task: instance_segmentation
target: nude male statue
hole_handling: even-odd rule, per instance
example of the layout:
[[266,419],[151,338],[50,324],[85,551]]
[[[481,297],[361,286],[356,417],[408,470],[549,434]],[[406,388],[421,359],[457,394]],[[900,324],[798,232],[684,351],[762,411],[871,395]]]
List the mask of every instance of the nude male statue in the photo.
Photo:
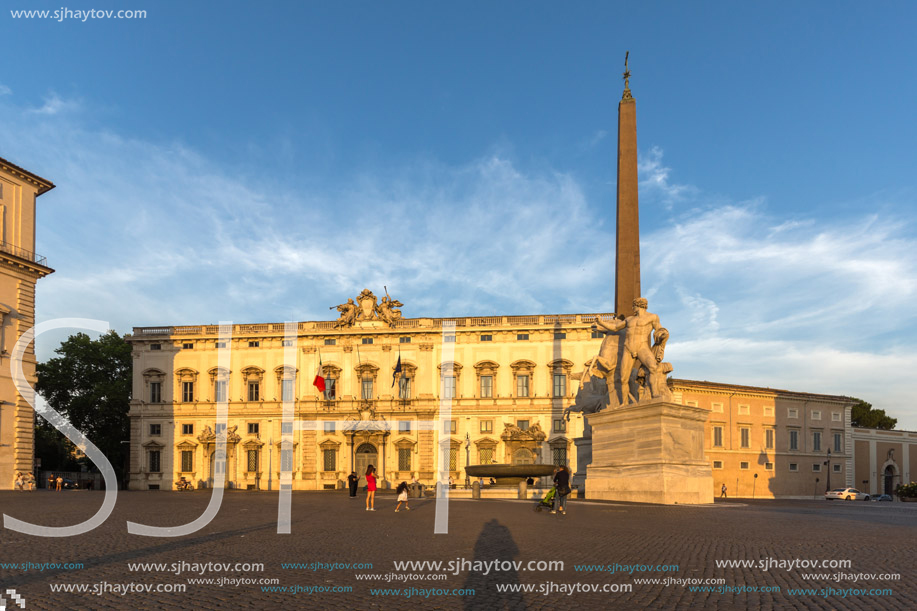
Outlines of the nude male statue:
[[651,378],[657,374],[658,362],[650,344],[651,332],[660,333],[662,329],[658,316],[647,311],[648,301],[643,297],[633,300],[633,314],[622,321],[614,321],[610,326],[600,322],[596,323],[608,331],[618,331],[624,328],[624,348],[618,368],[618,382],[621,388],[621,404],[638,401],[637,390],[631,388],[631,374],[635,365],[639,360]]

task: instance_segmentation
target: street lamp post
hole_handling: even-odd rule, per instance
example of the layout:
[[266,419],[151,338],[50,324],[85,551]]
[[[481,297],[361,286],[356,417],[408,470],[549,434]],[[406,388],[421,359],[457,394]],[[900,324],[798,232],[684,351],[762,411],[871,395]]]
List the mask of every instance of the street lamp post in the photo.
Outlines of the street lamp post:
[[470,487],[470,477],[468,473],[468,468],[470,464],[470,433],[466,432],[466,458],[465,481],[465,487],[466,489]]
[[830,447],[827,451],[827,459],[824,464],[826,465],[827,472],[826,477],[826,492],[830,491],[831,487],[830,478],[831,466],[830,462],[831,456],[831,452]]

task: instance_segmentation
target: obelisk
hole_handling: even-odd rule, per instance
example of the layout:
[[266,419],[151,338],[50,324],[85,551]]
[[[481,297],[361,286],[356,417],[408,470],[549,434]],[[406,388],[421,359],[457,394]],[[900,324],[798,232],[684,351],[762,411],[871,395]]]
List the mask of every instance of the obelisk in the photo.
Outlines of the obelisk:
[[624,91],[618,109],[617,201],[616,234],[615,310],[615,314],[629,316],[632,312],[633,299],[641,296],[640,277],[638,190],[636,119],[635,101],[629,88],[630,73],[627,64],[629,51],[625,56]]

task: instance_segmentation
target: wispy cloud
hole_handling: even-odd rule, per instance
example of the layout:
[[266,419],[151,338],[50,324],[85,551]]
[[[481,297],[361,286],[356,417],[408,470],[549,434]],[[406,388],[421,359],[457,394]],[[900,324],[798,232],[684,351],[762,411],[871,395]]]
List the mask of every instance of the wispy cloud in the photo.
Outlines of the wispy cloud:
[[0,96],[12,95],[12,90],[7,86],[3,84],[0,84]]
[[60,113],[76,110],[80,104],[75,100],[66,100],[62,98],[55,92],[52,92],[44,98],[43,105],[37,108],[27,109],[25,112],[40,115],[56,115]]
[[638,164],[638,171],[640,175],[639,187],[641,199],[658,199],[666,208],[671,209],[673,205],[684,201],[696,195],[698,191],[694,186],[683,184],[671,183],[670,176],[671,169],[662,163],[663,151],[658,147],[653,147],[647,153],[639,155]]

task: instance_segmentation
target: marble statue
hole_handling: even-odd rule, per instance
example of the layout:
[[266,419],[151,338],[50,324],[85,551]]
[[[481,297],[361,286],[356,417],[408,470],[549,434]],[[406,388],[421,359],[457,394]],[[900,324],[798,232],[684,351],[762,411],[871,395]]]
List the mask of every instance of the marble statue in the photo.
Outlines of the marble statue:
[[609,393],[604,378],[592,374],[595,359],[592,359],[586,371],[572,374],[571,377],[580,381],[580,386],[575,397],[574,404],[566,408],[563,413],[563,418],[569,421],[571,411],[585,414],[597,413],[609,405]]
[[396,322],[402,318],[402,314],[399,308],[403,307],[403,303],[390,297],[386,288],[386,293],[380,303],[374,294],[368,289],[364,289],[356,299],[348,299],[347,303],[336,306],[332,306],[328,309],[337,309],[341,314],[334,324],[333,328],[345,328],[352,327],[358,323],[381,321],[394,328]]
[[351,327],[356,320],[358,312],[357,306],[351,297],[346,303],[331,307],[330,309],[336,309],[342,314],[335,323],[334,327],[336,328]]

